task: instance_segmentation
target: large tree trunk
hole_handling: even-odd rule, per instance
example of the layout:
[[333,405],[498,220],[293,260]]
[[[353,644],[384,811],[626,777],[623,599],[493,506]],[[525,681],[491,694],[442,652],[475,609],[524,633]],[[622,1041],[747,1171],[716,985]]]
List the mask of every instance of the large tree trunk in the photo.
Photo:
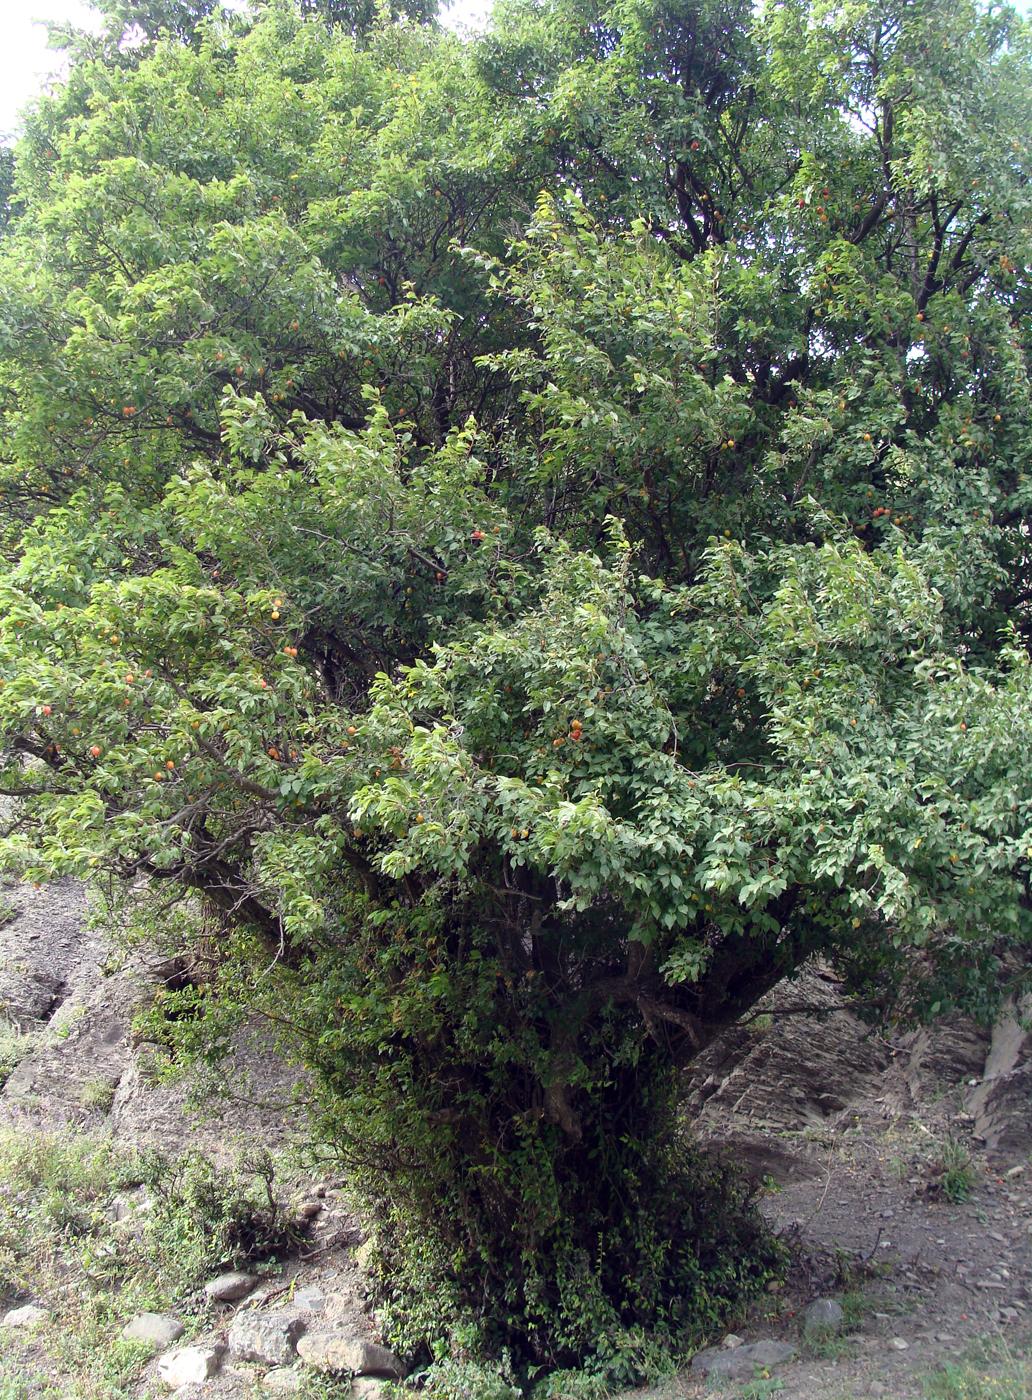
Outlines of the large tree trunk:
[[[581,1365],[620,1349],[617,1339],[635,1328],[676,1346],[699,1334],[771,1276],[780,1255],[750,1205],[747,1191],[723,1168],[694,1151],[678,1122],[679,1067],[776,981],[769,953],[742,943],[715,950],[706,982],[689,988],[665,987],[647,948],[628,942],[620,971],[570,956],[586,932],[540,918],[517,940],[461,917],[440,936],[414,938],[398,968],[397,993],[407,1031],[361,1038],[342,1025],[341,1051],[324,1032],[311,1060],[326,1088],[327,1134],[338,1146],[369,1206],[378,1249],[381,1306],[395,1343],[412,1351],[456,1328],[492,1356],[506,1351],[524,1367]],[[425,996],[436,985],[434,1022],[414,1035],[412,996]],[[360,968],[375,948],[335,951],[369,988]],[[803,941],[783,935],[785,966],[797,955]],[[340,962],[316,975],[331,985],[340,975]]]

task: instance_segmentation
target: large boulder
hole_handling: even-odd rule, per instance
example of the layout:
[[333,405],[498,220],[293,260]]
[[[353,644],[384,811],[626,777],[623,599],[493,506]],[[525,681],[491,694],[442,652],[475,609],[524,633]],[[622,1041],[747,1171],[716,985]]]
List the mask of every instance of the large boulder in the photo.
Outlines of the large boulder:
[[192,1383],[204,1382],[217,1374],[220,1369],[224,1349],[220,1347],[186,1347],[168,1353],[158,1361],[158,1373],[168,1387],[174,1390]]
[[165,1350],[183,1335],[185,1328],[178,1319],[165,1315],[146,1312],[137,1315],[126,1324],[122,1331],[122,1337],[126,1340],[149,1344],[154,1350]]
[[273,1367],[287,1365],[296,1357],[298,1340],[305,1330],[305,1321],[295,1313],[264,1313],[252,1311],[239,1314],[234,1320],[228,1333],[229,1349],[235,1360],[260,1362]]
[[830,1298],[822,1298],[814,1301],[806,1309],[803,1320],[803,1336],[810,1341],[818,1341],[837,1335],[844,1325],[844,1310],[837,1300]]
[[395,1380],[403,1379],[406,1370],[394,1352],[373,1342],[342,1332],[323,1330],[309,1333],[298,1344],[298,1352],[304,1362],[316,1370],[326,1374],[380,1377]]
[[242,1299],[254,1290],[258,1281],[256,1276],[244,1272],[235,1271],[221,1274],[204,1285],[204,1292],[209,1301],[228,1303]]
[[769,1371],[793,1359],[796,1353],[794,1347],[787,1343],[771,1340],[765,1340],[730,1349],[722,1347],[711,1347],[696,1353],[691,1362],[691,1372],[705,1376],[735,1380],[752,1380],[758,1372]]

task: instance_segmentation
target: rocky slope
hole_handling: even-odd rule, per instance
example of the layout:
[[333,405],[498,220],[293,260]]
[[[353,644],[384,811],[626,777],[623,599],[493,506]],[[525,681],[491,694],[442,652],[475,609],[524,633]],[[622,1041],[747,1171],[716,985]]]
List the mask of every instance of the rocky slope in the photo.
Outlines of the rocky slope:
[[0,1091],[0,1122],[52,1127],[63,1122],[105,1130],[128,1140],[174,1148],[188,1143],[220,1156],[257,1139],[272,1148],[286,1141],[299,1114],[301,1078],[275,1051],[268,1029],[259,1023],[242,1030],[221,1076],[217,1098],[205,1103],[204,1086],[190,1080],[169,1084],[156,1077],[154,1049],[134,1039],[133,1018],[164,984],[175,984],[178,968],[140,952],[128,957],[89,927],[82,888],[70,882],[38,889],[25,885],[8,888],[3,898],[15,913],[0,929],[0,1015],[25,1035],[27,1051]]

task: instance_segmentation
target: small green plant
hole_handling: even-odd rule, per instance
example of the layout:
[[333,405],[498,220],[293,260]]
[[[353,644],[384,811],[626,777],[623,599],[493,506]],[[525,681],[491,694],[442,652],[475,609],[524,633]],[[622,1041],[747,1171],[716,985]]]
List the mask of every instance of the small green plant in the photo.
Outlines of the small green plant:
[[845,1291],[838,1297],[843,1310],[843,1331],[850,1332],[856,1330],[866,1319],[876,1306],[874,1301],[863,1289],[856,1288]]
[[437,1400],[517,1400],[521,1393],[504,1373],[506,1366],[486,1366],[475,1363],[447,1359],[432,1366],[425,1374],[425,1393]]
[[[299,1387],[296,1392],[297,1400],[353,1400],[355,1393],[351,1380],[346,1378],[335,1378],[306,1373],[300,1378]],[[409,1393],[387,1383],[381,1383],[382,1388],[377,1394],[382,1396],[382,1400],[403,1400]]]
[[746,1383],[737,1393],[736,1400],[768,1400],[768,1397],[784,1392],[785,1384],[781,1377],[760,1377]]
[[860,1260],[856,1254],[839,1246],[834,1246],[834,1269],[833,1282],[835,1287],[844,1290],[847,1295],[860,1294],[865,1280],[870,1277],[872,1270],[870,1265]]
[[62,1041],[67,1040],[75,1026],[85,1015],[85,1008],[82,1004],[68,1008],[62,1007],[56,1016],[50,1021],[48,1029],[53,1036]]
[[[346,1400],[353,1395],[351,1379],[337,1379],[306,1372],[301,1378],[297,1394],[298,1400]],[[386,1384],[383,1389],[383,1400],[393,1400],[394,1388]]]
[[136,1055],[136,1069],[142,1083],[148,1086],[156,1086],[169,1077],[171,1060],[165,1048],[152,1045],[142,1045]]
[[907,1178],[910,1173],[911,1165],[909,1161],[904,1157],[900,1155],[893,1155],[888,1162],[888,1166],[895,1179],[898,1184],[902,1184]]
[[104,1114],[108,1113],[113,1105],[115,1094],[115,1085],[109,1080],[102,1077],[96,1077],[89,1080],[83,1085],[80,1095],[80,1103],[84,1109]]
[[829,1330],[822,1330],[802,1338],[802,1349],[806,1355],[814,1359],[827,1360],[837,1360],[851,1353],[854,1349],[854,1345],[844,1337]]
[[943,1142],[939,1157],[933,1162],[930,1192],[954,1204],[961,1204],[969,1199],[976,1183],[977,1175],[970,1152],[956,1138],[948,1137]]

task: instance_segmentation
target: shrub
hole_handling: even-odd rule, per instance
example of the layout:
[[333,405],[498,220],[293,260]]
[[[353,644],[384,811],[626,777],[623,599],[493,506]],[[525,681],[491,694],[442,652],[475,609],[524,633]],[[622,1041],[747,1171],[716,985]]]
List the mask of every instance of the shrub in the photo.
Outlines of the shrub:
[[944,1199],[955,1204],[963,1203],[969,1198],[977,1181],[977,1173],[970,1151],[954,1137],[948,1135],[942,1143],[937,1156],[929,1163],[927,1190],[930,1195]]
[[[128,1286],[156,1297],[181,1297],[219,1269],[264,1261],[300,1240],[303,1227],[274,1200],[272,1162],[264,1152],[231,1168],[220,1168],[199,1151],[172,1157],[155,1150],[122,1150],[102,1139],[56,1133],[22,1134],[7,1132],[0,1136],[0,1174],[6,1185],[0,1199],[0,1246],[5,1252],[8,1292],[30,1294],[47,1287],[51,1271],[62,1257],[75,1260],[96,1287]],[[128,1192],[130,1229],[115,1219],[115,1201],[123,1201]]]
[[273,1260],[301,1240],[304,1229],[273,1196],[274,1166],[266,1152],[252,1153],[232,1169],[219,1168],[201,1152],[189,1152],[172,1161],[146,1153],[142,1163],[143,1180],[149,1191],[152,1207],[144,1219],[143,1245],[152,1262],[157,1280],[167,1289],[184,1289],[218,1270]]

